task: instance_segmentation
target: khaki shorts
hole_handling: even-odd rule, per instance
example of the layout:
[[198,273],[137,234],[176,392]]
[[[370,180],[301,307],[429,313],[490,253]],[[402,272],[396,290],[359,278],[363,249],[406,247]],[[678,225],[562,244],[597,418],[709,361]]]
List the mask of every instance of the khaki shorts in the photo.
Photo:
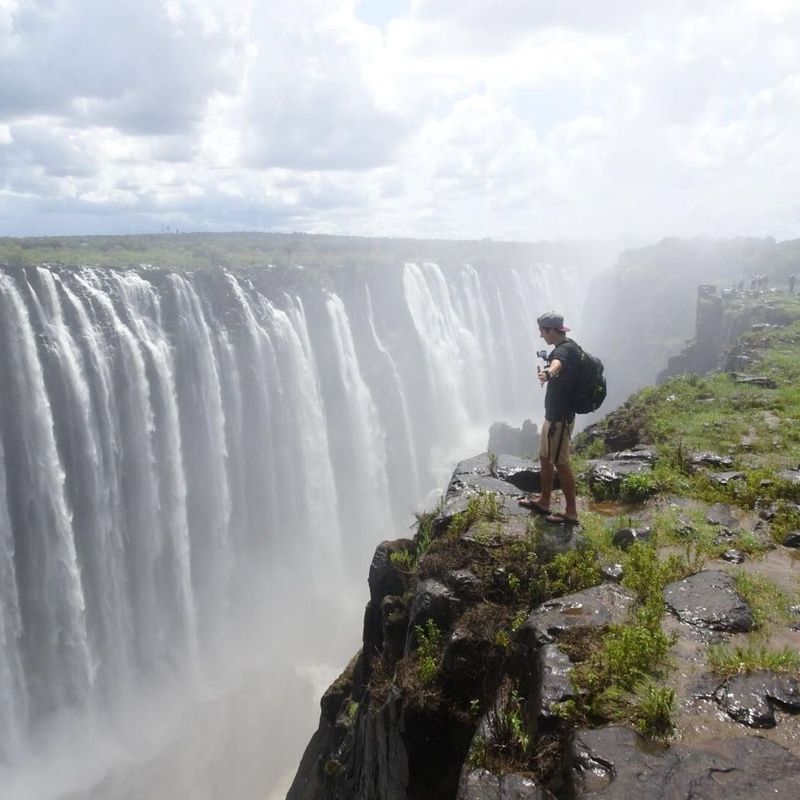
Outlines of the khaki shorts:
[[570,449],[569,444],[574,422],[556,421],[550,421],[544,420],[541,430],[539,448],[539,457],[556,465],[566,465],[570,463],[569,453]]

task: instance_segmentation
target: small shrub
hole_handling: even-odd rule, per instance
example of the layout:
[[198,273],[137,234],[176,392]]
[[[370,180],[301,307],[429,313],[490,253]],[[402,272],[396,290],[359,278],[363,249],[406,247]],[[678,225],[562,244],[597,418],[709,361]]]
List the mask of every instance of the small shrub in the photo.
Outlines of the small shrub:
[[642,474],[633,474],[625,476],[621,482],[619,493],[620,499],[626,502],[642,502],[658,491],[658,485],[654,477],[649,474],[646,473]]
[[546,593],[550,596],[557,596],[579,591],[600,584],[603,579],[600,567],[597,550],[591,547],[580,550],[570,550],[558,555],[543,568],[543,580],[546,586]]
[[433,620],[429,618],[424,627],[419,625],[415,626],[415,635],[417,643],[417,656],[419,677],[423,684],[433,683],[438,677],[440,666],[440,653],[442,641],[442,632]]
[[672,717],[675,707],[675,691],[669,687],[659,686],[650,681],[638,688],[636,694],[637,699],[631,714],[632,722],[639,733],[651,739],[667,739],[674,731],[674,723]]

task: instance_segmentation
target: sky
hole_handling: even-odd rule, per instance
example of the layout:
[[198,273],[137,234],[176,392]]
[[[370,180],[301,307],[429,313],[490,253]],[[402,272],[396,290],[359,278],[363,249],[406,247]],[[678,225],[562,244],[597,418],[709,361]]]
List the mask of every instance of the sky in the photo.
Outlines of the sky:
[[800,0],[177,0],[0,0],[0,236],[259,230],[385,236],[517,240],[684,236],[800,237]]

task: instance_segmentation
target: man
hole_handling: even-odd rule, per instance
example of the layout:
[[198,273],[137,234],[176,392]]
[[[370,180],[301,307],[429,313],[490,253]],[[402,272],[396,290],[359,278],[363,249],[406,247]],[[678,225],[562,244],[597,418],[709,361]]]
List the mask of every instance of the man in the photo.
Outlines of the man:
[[[520,501],[520,505],[545,515],[549,522],[574,525],[579,523],[576,501],[575,480],[569,457],[569,443],[574,424],[575,416],[571,402],[580,355],[580,350],[577,344],[565,335],[571,329],[565,326],[563,316],[555,312],[548,312],[538,318],[539,333],[546,343],[554,348],[548,356],[546,368],[537,368],[540,385],[546,386],[545,403],[545,420],[541,429],[539,450],[541,489],[541,494]],[[551,497],[556,471],[565,500],[564,512],[551,512]]]

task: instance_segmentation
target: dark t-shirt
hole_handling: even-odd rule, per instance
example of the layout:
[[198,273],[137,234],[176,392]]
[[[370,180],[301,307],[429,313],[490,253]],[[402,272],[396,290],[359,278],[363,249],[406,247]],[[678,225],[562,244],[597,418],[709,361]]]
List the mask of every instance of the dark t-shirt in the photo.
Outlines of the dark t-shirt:
[[579,346],[572,340],[567,338],[553,349],[548,358],[548,364],[555,359],[561,361],[562,367],[557,378],[551,378],[546,384],[545,407],[545,418],[550,421],[573,421],[575,414],[571,409],[570,399],[574,388],[580,354]]

